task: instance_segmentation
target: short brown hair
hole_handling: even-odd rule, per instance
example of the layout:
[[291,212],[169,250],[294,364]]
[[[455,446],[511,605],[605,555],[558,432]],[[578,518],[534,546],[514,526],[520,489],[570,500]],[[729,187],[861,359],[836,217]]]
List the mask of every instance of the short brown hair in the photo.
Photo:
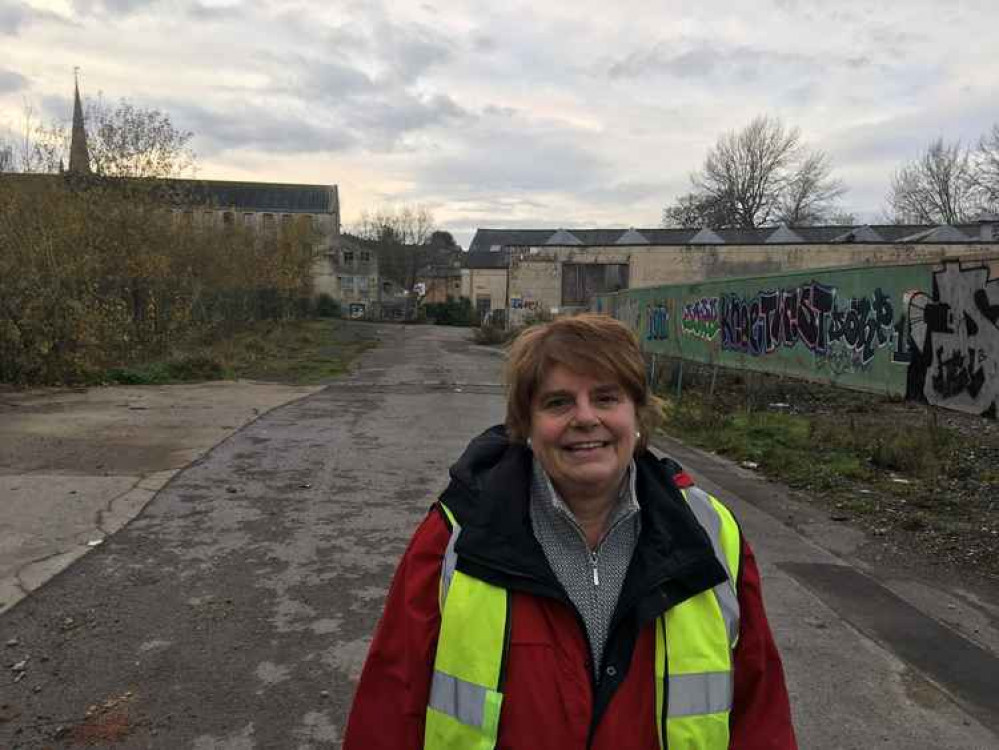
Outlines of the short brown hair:
[[561,365],[574,372],[610,378],[622,387],[635,404],[639,430],[638,451],[647,448],[649,434],[658,422],[658,400],[649,393],[644,360],[636,336],[624,324],[606,315],[585,313],[576,316],[560,318],[552,322],[527,328],[515,339],[509,350],[506,368],[507,398],[506,426],[512,439],[525,442],[530,433],[532,404],[540,385],[553,366]]

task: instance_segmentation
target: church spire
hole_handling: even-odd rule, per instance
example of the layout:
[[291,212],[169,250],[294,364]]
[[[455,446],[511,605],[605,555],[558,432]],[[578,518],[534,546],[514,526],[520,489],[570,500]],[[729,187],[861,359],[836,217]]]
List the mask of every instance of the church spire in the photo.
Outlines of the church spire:
[[74,71],[74,105],[69,163],[69,173],[87,174],[91,172],[85,127],[84,126],[83,110],[79,93],[78,76],[78,67]]

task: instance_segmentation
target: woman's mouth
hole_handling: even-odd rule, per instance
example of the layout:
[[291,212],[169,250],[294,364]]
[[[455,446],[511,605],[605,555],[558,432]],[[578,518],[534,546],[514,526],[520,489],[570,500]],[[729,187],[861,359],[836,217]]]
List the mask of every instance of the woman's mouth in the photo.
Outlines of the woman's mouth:
[[587,441],[585,442],[580,442],[567,445],[564,449],[572,453],[583,453],[599,449],[610,445],[609,441]]

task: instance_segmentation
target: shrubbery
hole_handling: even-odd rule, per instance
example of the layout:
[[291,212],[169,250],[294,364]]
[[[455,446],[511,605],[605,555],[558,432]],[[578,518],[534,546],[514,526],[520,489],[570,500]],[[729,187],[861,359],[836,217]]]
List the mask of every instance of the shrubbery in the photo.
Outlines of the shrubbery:
[[323,318],[337,318],[341,316],[341,304],[328,293],[321,293],[316,300],[315,305],[315,316]]
[[432,303],[424,305],[426,319],[438,325],[463,326],[472,326],[476,322],[474,310],[470,298],[462,297],[456,300],[450,296],[445,303]]
[[270,237],[261,237],[234,226],[199,226],[194,213],[173,213],[153,190],[155,182],[0,175],[0,381],[27,384],[92,381],[117,368],[124,380],[130,368],[156,358],[169,357],[193,337],[223,337],[254,321],[298,318],[310,313],[312,254],[311,229],[293,225]]

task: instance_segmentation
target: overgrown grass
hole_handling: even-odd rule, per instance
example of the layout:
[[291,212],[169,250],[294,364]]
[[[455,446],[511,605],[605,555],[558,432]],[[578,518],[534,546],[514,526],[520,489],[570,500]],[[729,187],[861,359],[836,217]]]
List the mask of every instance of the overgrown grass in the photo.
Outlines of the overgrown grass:
[[93,377],[92,382],[148,385],[228,379],[246,379],[298,384],[321,384],[345,373],[359,354],[377,345],[372,329],[336,319],[309,320],[256,323],[231,336],[216,340],[194,340],[187,344],[187,352],[168,359],[152,361],[125,368],[115,368]]
[[718,370],[686,363],[682,387],[677,398],[677,369],[669,363],[657,369],[660,395],[665,399],[664,432],[683,441],[750,465],[765,476],[802,491],[802,498],[828,509],[835,520],[854,522],[876,537],[890,537],[894,549],[918,549],[921,556],[999,579],[999,558],[995,554],[999,530],[999,433],[994,422],[888,397],[753,373]]

